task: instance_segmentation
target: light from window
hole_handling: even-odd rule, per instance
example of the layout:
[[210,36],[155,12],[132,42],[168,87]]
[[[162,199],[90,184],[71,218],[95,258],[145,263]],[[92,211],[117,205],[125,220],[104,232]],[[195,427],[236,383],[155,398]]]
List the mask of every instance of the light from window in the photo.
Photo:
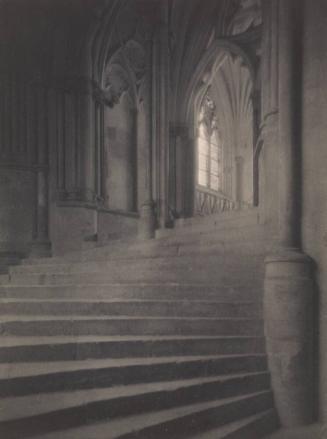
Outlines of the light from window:
[[215,112],[215,105],[207,92],[204,98],[199,112],[198,121],[197,153],[198,163],[197,181],[199,185],[215,191],[222,191],[222,142],[219,134],[217,118]]

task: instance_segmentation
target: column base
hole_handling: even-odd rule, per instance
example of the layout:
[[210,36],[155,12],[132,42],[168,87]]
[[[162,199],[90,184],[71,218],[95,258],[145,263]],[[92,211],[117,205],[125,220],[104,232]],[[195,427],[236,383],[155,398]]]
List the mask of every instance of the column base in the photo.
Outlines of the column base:
[[314,285],[312,273],[312,260],[298,249],[280,249],[274,254],[268,256],[265,261],[264,310],[265,331],[268,356],[276,407],[283,427],[293,427],[305,425],[312,423],[314,410],[313,397],[313,354],[312,350],[313,336],[313,307]]
[[40,241],[36,240],[30,243],[30,249],[29,256],[35,258],[50,257],[52,256],[51,247],[51,242],[47,240],[43,241]]
[[138,238],[142,240],[153,239],[155,236],[155,230],[156,220],[154,212],[154,201],[146,201],[141,207],[140,212],[140,216],[138,230]]

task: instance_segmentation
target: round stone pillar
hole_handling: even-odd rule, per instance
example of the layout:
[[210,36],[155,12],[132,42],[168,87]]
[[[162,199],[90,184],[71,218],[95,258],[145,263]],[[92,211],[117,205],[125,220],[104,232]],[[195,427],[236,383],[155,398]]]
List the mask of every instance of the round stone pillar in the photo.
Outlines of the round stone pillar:
[[313,421],[313,385],[312,374],[313,298],[314,290],[311,261],[301,250],[301,212],[300,208],[301,194],[300,174],[301,142],[299,131],[301,127],[299,101],[297,97],[301,92],[301,85],[299,71],[301,67],[299,56],[301,45],[299,38],[301,34],[299,15],[301,11],[301,3],[296,0],[279,0],[275,2],[278,13],[275,17],[278,22],[275,28],[278,38],[278,183],[278,207],[279,229],[278,241],[273,253],[266,258],[264,292],[264,317],[268,356],[276,405],[282,425],[287,428],[307,424]]
[[266,258],[266,269],[264,289],[264,302],[265,332],[269,362],[276,407],[283,427],[291,427],[311,423],[313,419],[313,384],[312,367],[313,295],[314,290],[310,258],[294,248],[280,251]]

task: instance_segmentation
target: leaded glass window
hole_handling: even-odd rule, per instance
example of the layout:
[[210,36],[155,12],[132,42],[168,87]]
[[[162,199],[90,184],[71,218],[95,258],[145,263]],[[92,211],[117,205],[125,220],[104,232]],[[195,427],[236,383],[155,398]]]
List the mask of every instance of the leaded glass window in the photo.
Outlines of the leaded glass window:
[[207,92],[203,100],[199,111],[198,120],[197,153],[197,181],[198,185],[202,186],[214,191],[222,191],[222,155],[223,151],[222,147],[222,143],[219,131],[217,118],[215,112],[216,108],[214,103]]

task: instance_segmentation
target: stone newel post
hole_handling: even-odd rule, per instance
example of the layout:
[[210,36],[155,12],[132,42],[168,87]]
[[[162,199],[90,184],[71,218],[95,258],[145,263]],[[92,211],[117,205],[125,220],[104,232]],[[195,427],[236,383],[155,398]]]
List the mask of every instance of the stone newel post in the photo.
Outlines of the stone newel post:
[[264,294],[264,314],[268,354],[276,405],[283,426],[288,427],[306,424],[312,422],[313,415],[312,366],[312,321],[313,283],[310,258],[301,251],[300,242],[300,205],[301,189],[298,176],[300,166],[301,148],[298,135],[301,128],[297,116],[301,113],[296,103],[296,95],[301,92],[298,70],[301,66],[297,59],[299,52],[298,15],[301,4],[296,0],[278,0],[278,7],[278,79],[279,169],[278,173],[279,195],[279,238],[276,250],[266,258]]

